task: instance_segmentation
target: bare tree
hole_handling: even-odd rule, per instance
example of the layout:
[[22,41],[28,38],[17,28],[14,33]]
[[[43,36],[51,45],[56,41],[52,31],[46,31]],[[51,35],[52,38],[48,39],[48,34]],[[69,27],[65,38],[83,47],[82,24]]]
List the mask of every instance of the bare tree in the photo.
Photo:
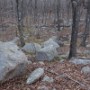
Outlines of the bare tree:
[[37,1],[39,0],[35,0],[35,4],[34,11],[34,22],[37,22],[37,16],[38,12],[37,12],[38,10],[37,5]]
[[60,0],[57,0],[57,28],[59,32],[60,30]]
[[20,38],[21,46],[24,46],[25,44],[24,38],[23,35],[23,14],[22,16],[23,11],[22,8],[23,10],[22,3],[23,5],[23,0],[16,0],[16,3],[17,7],[16,5],[17,11],[17,13],[18,25],[19,36]]
[[72,28],[71,39],[70,48],[69,59],[73,57],[76,57],[77,49],[76,51],[77,47],[77,36],[79,27],[79,23],[80,17],[79,18],[80,11],[79,10],[80,4],[80,0],[71,0],[72,6],[72,19],[73,17]]
[[90,0],[88,0],[88,1],[85,8],[87,9],[86,18],[86,23],[85,30],[83,36],[82,43],[81,41],[81,46],[85,46],[84,47],[86,46],[86,41],[89,35],[90,29]]

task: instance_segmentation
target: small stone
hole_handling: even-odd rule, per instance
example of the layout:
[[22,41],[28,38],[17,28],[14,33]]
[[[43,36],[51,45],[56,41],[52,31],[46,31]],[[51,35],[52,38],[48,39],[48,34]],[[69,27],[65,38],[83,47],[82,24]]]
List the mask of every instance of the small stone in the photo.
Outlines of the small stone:
[[26,83],[29,84],[31,84],[35,82],[42,77],[44,73],[44,69],[42,68],[38,68],[32,72],[28,78]]
[[90,74],[90,67],[88,66],[86,66],[82,68],[81,72],[85,74]]
[[51,77],[45,75],[45,76],[42,81],[49,82],[49,83],[53,83],[54,81],[55,80]]
[[28,90],[32,90],[29,88],[25,89]]
[[39,61],[39,64],[44,65],[45,65],[43,61]]
[[40,86],[36,89],[39,90],[49,90],[48,87],[44,86]]
[[90,44],[89,44],[85,47],[90,48]]
[[34,62],[33,65],[36,65],[38,63]]
[[53,90],[56,90],[56,88],[53,88]]

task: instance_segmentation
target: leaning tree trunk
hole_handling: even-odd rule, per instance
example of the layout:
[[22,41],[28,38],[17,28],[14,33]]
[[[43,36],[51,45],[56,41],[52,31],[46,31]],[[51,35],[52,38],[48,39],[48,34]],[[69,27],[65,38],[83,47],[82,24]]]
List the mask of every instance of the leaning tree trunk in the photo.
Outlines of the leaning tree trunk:
[[90,0],[88,0],[87,8],[86,21],[85,31],[84,32],[82,42],[81,41],[81,46],[85,47],[86,45],[86,41],[89,35],[90,30],[89,32],[90,28]]
[[25,44],[23,33],[23,14],[22,16],[23,12],[22,13],[23,9],[23,6],[22,8],[23,0],[16,0],[16,3],[17,7],[16,5],[17,10],[17,14],[18,24],[18,28],[20,40],[21,46],[24,46]]
[[79,23],[80,18],[79,15],[80,14],[79,7],[79,1],[77,0],[71,0],[72,6],[72,19],[73,17],[72,28],[71,39],[70,48],[69,59],[73,57],[76,57],[77,49],[76,51],[77,47],[77,39],[78,35]]

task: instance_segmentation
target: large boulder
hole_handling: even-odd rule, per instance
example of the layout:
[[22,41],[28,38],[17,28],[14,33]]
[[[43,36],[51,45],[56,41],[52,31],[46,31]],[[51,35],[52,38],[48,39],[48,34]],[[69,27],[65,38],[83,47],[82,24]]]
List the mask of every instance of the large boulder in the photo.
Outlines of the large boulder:
[[50,45],[48,46],[43,48],[39,50],[36,54],[36,59],[39,60],[43,61],[46,60],[50,61],[54,59],[54,57],[57,57],[58,55],[58,51],[57,53],[56,47],[52,46],[54,45]]
[[22,72],[23,74],[26,68],[26,66],[28,62],[27,58],[24,53],[20,50],[16,44],[11,42],[0,42],[0,83],[4,82],[15,77],[16,76],[22,75]]
[[57,44],[53,39],[50,38],[49,40],[45,41],[42,45],[42,47],[49,47],[47,46],[52,45],[56,48],[59,48],[58,42]]
[[27,53],[33,53],[33,54],[40,50],[41,48],[41,46],[39,44],[35,43],[28,43],[21,49]]

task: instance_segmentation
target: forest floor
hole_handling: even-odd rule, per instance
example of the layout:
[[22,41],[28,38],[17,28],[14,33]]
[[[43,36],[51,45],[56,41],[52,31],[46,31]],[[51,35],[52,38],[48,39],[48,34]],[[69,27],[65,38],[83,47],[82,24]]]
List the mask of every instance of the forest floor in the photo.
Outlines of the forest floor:
[[[32,61],[34,63],[27,66],[27,72],[24,76],[18,77],[8,81],[1,85],[0,86],[0,90],[40,90],[37,88],[45,86],[46,87],[49,89],[39,89],[42,90],[90,90],[90,75],[85,75],[81,73],[81,67],[82,69],[83,65],[76,65],[72,64],[67,61],[62,62],[55,60],[56,61],[48,62],[44,62],[44,64],[42,64],[38,62]],[[39,67],[44,67],[45,71],[44,75],[49,75],[47,76],[53,77],[54,81],[53,83],[44,82],[43,83],[42,78],[35,83],[34,83],[31,85],[26,85],[26,81],[29,74],[31,72],[37,68]]]
[[[28,56],[28,60],[32,61],[32,64],[28,65],[27,67],[27,71],[24,76],[17,77],[4,83],[0,85],[0,90],[90,90],[90,75],[88,75],[81,73],[82,66],[83,67],[85,66],[83,65],[75,65],[69,62],[68,60],[64,59],[64,61],[57,59],[54,60],[50,62],[46,61],[42,64],[42,63],[36,61],[34,57],[32,58],[31,56],[27,55]],[[46,75],[50,77],[53,77],[54,81],[53,83],[44,82],[43,83],[42,78],[37,81],[38,82],[31,84],[33,85],[26,85],[26,81],[30,73],[37,68],[40,68],[41,67],[45,69],[45,71],[44,75]],[[78,57],[86,57],[90,58],[90,56],[89,55],[85,56],[81,54],[78,53]],[[64,48],[66,47],[64,47],[63,46],[61,51],[64,53],[67,52],[67,49],[65,49],[69,47]],[[49,89],[37,89],[40,87],[44,87],[44,86],[48,88]],[[83,51],[80,52],[83,52],[84,50],[84,48],[79,48]]]
[[[25,75],[18,77],[15,78],[4,83],[0,85],[0,90],[40,90],[37,88],[42,87],[46,87],[49,89],[40,89],[43,90],[90,90],[90,75],[86,75],[82,73],[81,74],[81,70],[84,65],[75,65],[71,63],[65,58],[64,57],[64,61],[60,60],[63,58],[59,59],[58,58],[50,62],[45,61],[43,64],[39,62],[36,61],[34,57],[33,59],[32,57],[28,55],[28,60],[32,61],[32,64],[31,64],[27,66],[27,70],[25,74]],[[39,67],[44,67],[45,71],[44,75],[49,75],[47,76],[53,77],[54,81],[53,83],[44,82],[43,83],[42,78],[35,83],[34,83],[31,85],[26,85],[26,81],[29,74],[31,72],[37,68]],[[90,55],[85,54],[81,53],[84,52],[84,51],[89,49],[90,51],[90,48],[85,48],[78,46],[78,53],[78,57],[83,58],[90,58]],[[66,55],[69,50],[69,43],[71,42],[67,41],[66,46],[65,44],[62,48],[61,46],[59,51],[61,53],[59,54]],[[66,34],[69,34],[70,36],[70,32],[66,31],[65,31],[60,34],[66,36]],[[81,39],[81,38],[79,38],[78,43],[79,46]],[[50,34],[46,35],[45,37],[47,36],[51,37]],[[44,37],[42,38],[46,39]],[[52,33],[51,35],[53,36]],[[33,37],[32,40],[33,42]]]

